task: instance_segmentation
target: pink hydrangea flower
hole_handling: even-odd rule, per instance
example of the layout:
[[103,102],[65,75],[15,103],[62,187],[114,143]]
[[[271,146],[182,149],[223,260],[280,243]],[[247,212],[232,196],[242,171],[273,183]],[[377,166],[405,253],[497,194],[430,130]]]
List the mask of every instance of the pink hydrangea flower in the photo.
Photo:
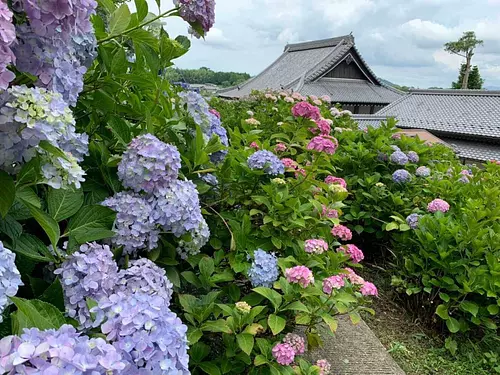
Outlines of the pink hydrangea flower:
[[311,101],[317,100],[318,98],[318,97],[314,95],[310,95],[309,98]]
[[340,246],[337,250],[338,252],[342,252],[350,257],[353,263],[358,263],[364,259],[364,255],[362,251],[356,246],[352,244],[348,244],[346,245]]
[[306,172],[305,169],[301,168],[297,168],[296,172],[295,173],[295,177],[298,178],[300,176],[304,176],[304,177],[306,176]]
[[273,101],[277,101],[277,97],[271,94],[265,94],[265,98],[268,99],[272,100]]
[[282,152],[286,151],[287,147],[284,143],[278,143],[275,147],[275,152]]
[[313,105],[314,104],[318,106],[319,106],[323,104],[321,100],[317,99],[313,101]]
[[293,99],[302,101],[307,100],[307,98],[303,96],[299,93],[297,92],[293,92],[291,96]]
[[280,343],[276,345],[275,345],[272,351],[273,356],[280,365],[284,365],[284,366],[292,364],[294,360],[295,356],[295,351],[291,345],[284,343]]
[[284,164],[285,168],[297,169],[298,167],[298,163],[292,159],[288,158],[282,158],[281,161]]
[[347,188],[347,185],[344,179],[330,175],[331,176],[327,176],[324,181],[327,184],[336,184],[340,185],[345,188]]
[[322,239],[310,239],[305,241],[305,251],[308,253],[321,254],[324,252],[328,250],[328,243]]
[[258,150],[260,149],[259,145],[255,142],[253,142],[248,146],[251,148],[256,149],[254,150]]
[[321,100],[325,102],[331,102],[331,98],[328,95],[324,95],[320,97]]
[[338,238],[343,241],[350,241],[352,238],[352,233],[350,229],[345,226],[341,225],[337,225],[332,228],[331,233],[333,236]]
[[360,289],[360,292],[365,296],[378,296],[378,291],[376,287],[373,283],[366,281],[365,281]]
[[283,91],[279,93],[279,96],[283,97],[287,97],[288,95],[288,93]]
[[321,215],[324,217],[331,218],[338,218],[339,216],[338,212],[336,209],[332,209],[324,205],[322,205],[322,211]]
[[284,101],[290,103],[294,103],[295,100],[293,99],[295,98],[289,97],[288,96],[284,98]]
[[441,199],[436,199],[429,203],[427,208],[429,212],[434,213],[439,211],[444,213],[448,211],[450,209],[450,205],[445,201]]
[[295,352],[296,355],[304,354],[305,350],[305,342],[304,338],[296,334],[292,333],[288,333],[283,339],[283,343],[287,344],[291,346]]
[[392,139],[399,140],[401,139],[401,133],[394,133],[391,137]]
[[307,147],[308,150],[314,150],[320,152],[324,152],[330,155],[334,154],[338,146],[338,142],[334,137],[324,135],[320,135],[313,138],[309,143]]
[[296,104],[292,107],[292,114],[296,117],[301,117],[310,119],[314,121],[320,120],[321,116],[320,111],[318,107],[314,106],[307,102],[303,101]]
[[470,172],[472,171],[467,170],[463,170],[459,173],[462,175],[467,176],[472,176],[474,175]]
[[338,289],[342,288],[345,284],[344,277],[343,275],[336,275],[324,279],[323,282],[323,292],[328,295],[332,293],[333,289]]
[[216,110],[214,109],[210,109],[209,112],[213,114],[218,118],[220,119],[221,117],[220,113]]
[[354,284],[363,285],[365,282],[365,280],[360,276],[355,273],[355,271],[350,268],[347,267],[343,270],[347,272],[347,277],[352,284]]
[[325,359],[321,359],[316,362],[316,366],[320,368],[320,374],[318,375],[326,375],[330,374],[331,368],[331,366],[329,362]]
[[296,267],[289,268],[285,270],[285,275],[289,283],[296,283],[300,285],[304,288],[308,286],[309,284],[314,282],[314,277],[312,271],[308,268],[304,266],[294,266]]
[[323,135],[329,135],[331,131],[331,127],[329,122],[324,119],[321,119],[316,122],[317,126],[317,128],[315,128],[316,132],[319,130],[320,134]]

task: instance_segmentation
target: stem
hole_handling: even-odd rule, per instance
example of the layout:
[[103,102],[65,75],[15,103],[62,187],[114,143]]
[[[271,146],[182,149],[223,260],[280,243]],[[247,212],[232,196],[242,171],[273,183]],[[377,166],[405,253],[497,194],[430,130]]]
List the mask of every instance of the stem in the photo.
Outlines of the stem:
[[131,28],[124,31],[118,34],[112,35],[98,41],[99,42],[96,43],[101,44],[114,38],[119,37],[136,30],[144,27],[145,26],[154,22],[161,18],[165,17],[171,14],[172,13],[174,13],[179,9],[175,8],[160,14],[157,16],[149,20]]
[[230,233],[232,238],[234,238],[233,232],[231,231],[230,227],[225,219],[221,216],[219,212],[218,212],[212,207],[205,204],[203,204],[203,206],[213,211],[216,215],[220,217],[220,218],[223,222]]

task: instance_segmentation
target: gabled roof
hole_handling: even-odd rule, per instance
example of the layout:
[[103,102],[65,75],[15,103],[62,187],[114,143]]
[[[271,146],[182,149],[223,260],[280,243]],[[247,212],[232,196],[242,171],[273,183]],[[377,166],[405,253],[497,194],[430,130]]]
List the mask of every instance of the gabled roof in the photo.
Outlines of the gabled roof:
[[[258,75],[239,86],[220,91],[219,95],[224,97],[237,98],[248,96],[254,90],[270,90],[290,89],[300,92],[305,95],[309,91],[317,92],[317,96],[328,95],[338,97],[334,101],[345,102],[349,101],[358,102],[368,101],[369,96],[361,95],[362,90],[374,91],[378,92],[375,103],[390,103],[402,94],[398,90],[386,88],[366,64],[355,47],[353,35],[346,35],[334,38],[286,45],[282,54],[275,62]],[[349,94],[352,99],[366,99],[364,100],[344,100],[345,89],[348,82],[344,81],[327,81],[330,91],[318,91],[324,85],[315,85],[322,77],[345,59],[349,55],[354,55],[361,63],[360,68],[366,76],[368,83],[377,88],[370,89],[365,83],[361,87],[359,82],[352,82],[353,91]]]

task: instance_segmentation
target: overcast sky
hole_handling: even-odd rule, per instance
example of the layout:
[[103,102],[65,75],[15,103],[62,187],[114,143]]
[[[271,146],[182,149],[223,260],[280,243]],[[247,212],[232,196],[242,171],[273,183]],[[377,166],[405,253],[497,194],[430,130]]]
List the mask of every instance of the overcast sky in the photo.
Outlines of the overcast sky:
[[[473,64],[478,64],[486,86],[500,87],[500,0],[248,0],[216,0],[216,24],[204,40],[192,40],[192,48],[188,54],[175,61],[177,66],[183,68],[196,68],[205,66],[214,70],[248,72],[252,75],[258,74],[280,55],[286,43],[328,38],[353,33],[359,51],[378,76],[398,84],[426,88],[431,86],[450,87],[452,81],[457,79],[461,58],[444,52],[442,47],[445,42],[458,39],[463,31],[472,30],[486,43],[477,49]],[[186,34],[186,24],[180,20],[168,19],[166,29],[171,36]],[[151,11],[157,11],[154,0],[149,0]]]

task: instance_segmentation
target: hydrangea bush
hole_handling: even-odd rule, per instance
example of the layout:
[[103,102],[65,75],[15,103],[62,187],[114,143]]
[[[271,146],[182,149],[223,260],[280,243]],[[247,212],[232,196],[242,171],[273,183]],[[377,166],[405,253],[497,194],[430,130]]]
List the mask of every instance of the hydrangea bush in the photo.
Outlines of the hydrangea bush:
[[356,324],[378,290],[354,272],[364,254],[357,246],[338,242],[352,240],[352,232],[341,222],[348,184],[337,175],[331,159],[342,143],[330,134],[333,126],[348,116],[347,112],[330,113],[329,99],[279,93],[263,95],[273,116],[282,116],[284,130],[266,138],[258,134],[262,112],[244,112],[238,122],[212,108],[206,99],[183,84],[177,86],[163,79],[163,71],[191,47],[188,37],[171,38],[163,28],[162,18],[179,16],[189,23],[189,33],[200,38],[215,24],[215,1],[174,0],[171,9],[156,15],[147,0],[135,0],[135,13],[122,1],[66,0],[18,0],[10,2],[0,1],[1,52],[0,73],[0,270],[3,282],[0,291],[1,373],[146,374],[277,374],[328,374],[331,366],[325,358],[309,364],[303,353],[321,344],[324,333],[318,326],[324,322],[333,333],[337,327],[336,314],[348,314]]

